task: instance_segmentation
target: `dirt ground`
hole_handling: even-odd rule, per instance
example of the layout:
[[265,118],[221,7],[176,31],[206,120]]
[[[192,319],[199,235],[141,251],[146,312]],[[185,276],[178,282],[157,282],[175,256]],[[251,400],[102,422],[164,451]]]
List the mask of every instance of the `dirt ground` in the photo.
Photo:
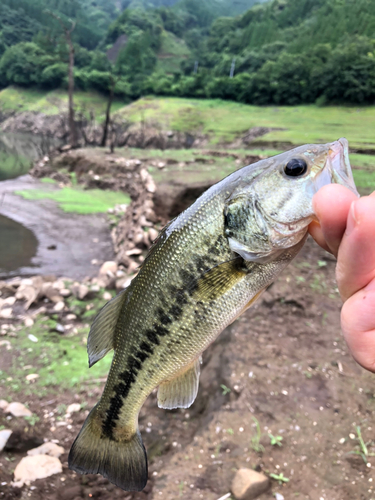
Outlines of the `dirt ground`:
[[[375,500],[374,483],[375,456],[373,412],[375,408],[374,375],[364,371],[352,360],[341,334],[339,319],[341,303],[334,278],[335,260],[310,240],[301,253],[257,304],[225,330],[214,344],[204,353],[199,394],[191,409],[168,411],[157,408],[155,393],[151,395],[141,411],[140,428],[149,456],[149,481],[143,493],[125,493],[100,476],[79,476],[67,468],[68,451],[89,410],[99,398],[102,388],[83,385],[77,392],[69,391],[60,394],[58,386],[41,400],[26,398],[22,392],[1,394],[1,398],[26,403],[39,420],[33,425],[20,418],[9,418],[0,409],[0,424],[14,431],[14,448],[0,455],[0,499],[61,500],[101,499],[168,500],[217,500],[229,491],[236,469],[246,467],[276,475],[280,480],[272,479],[272,489],[260,498],[270,500],[279,492],[285,499],[334,500]],[[45,440],[54,440],[66,449],[62,457],[63,473],[16,489],[11,484],[14,468],[27,451]],[[73,402],[87,403],[86,407],[61,424],[58,408]],[[369,454],[361,456],[357,427],[359,426]],[[0,366],[14,352],[0,350]],[[280,445],[271,443],[271,434]]]

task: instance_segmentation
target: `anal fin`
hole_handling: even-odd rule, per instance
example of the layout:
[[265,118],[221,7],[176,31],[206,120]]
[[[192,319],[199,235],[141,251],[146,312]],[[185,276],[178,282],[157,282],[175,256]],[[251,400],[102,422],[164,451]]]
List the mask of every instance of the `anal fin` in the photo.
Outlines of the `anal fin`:
[[192,364],[188,365],[182,373],[180,373],[173,379],[163,382],[159,387],[157,396],[158,400],[158,406],[165,409],[186,408],[190,407],[194,401],[197,395],[199,383],[200,367],[200,358],[195,360]]

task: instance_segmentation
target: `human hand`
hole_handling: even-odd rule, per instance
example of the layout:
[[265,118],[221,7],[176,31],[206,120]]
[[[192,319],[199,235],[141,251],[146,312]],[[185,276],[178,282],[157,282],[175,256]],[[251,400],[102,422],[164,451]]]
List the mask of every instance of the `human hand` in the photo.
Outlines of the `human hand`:
[[352,192],[340,185],[333,184],[322,187],[314,197],[313,204],[319,223],[313,222],[308,229],[310,233],[320,246],[337,256],[336,277],[340,293],[344,303],[341,313],[341,325],[345,338],[353,356],[359,364],[368,370],[375,372],[375,193],[358,199]]

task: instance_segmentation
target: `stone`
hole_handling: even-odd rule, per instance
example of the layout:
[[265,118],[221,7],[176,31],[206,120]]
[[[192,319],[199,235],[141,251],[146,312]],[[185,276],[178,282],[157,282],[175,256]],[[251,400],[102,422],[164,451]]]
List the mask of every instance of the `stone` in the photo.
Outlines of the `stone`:
[[54,311],[59,312],[63,311],[63,310],[65,307],[65,305],[63,301],[60,301],[56,303],[53,308]]
[[9,405],[9,403],[5,400],[1,399],[0,402],[0,410],[1,408],[4,412],[6,409]]
[[85,299],[88,294],[89,294],[90,290],[87,285],[82,284],[74,283],[71,288],[71,290],[74,296],[80,300],[81,300]]
[[30,456],[41,455],[47,455],[58,458],[65,452],[64,448],[60,446],[55,443],[49,442],[47,442],[36,448],[30,450],[26,453]]
[[103,300],[108,301],[112,299],[112,295],[111,293],[106,291],[106,292],[103,293]]
[[153,228],[150,228],[149,231],[149,238],[151,243],[157,238],[159,233],[158,232],[158,231]]
[[6,445],[8,440],[12,433],[12,431],[8,429],[2,429],[4,430],[0,430],[0,452],[3,450]]
[[114,261],[107,261],[103,263],[99,271],[99,274],[102,275],[106,275],[110,272],[110,276],[115,276],[117,272],[118,268],[118,266],[116,262]]
[[27,327],[30,327],[34,325],[34,320],[30,317],[26,317],[24,321],[24,325]]
[[22,403],[16,402],[11,402],[6,408],[6,413],[9,413],[16,417],[19,417],[32,416],[32,412],[24,405]]
[[127,276],[125,276],[121,278],[116,280],[116,290],[118,291],[122,290],[130,285],[131,281],[131,279]]
[[66,412],[67,414],[71,414],[77,412],[79,412],[81,408],[81,405],[78,403],[71,403],[67,408]]
[[236,500],[253,500],[257,498],[269,489],[270,485],[269,478],[263,474],[250,469],[244,469],[246,468],[238,470],[233,480],[232,485],[232,492]]
[[3,300],[3,304],[10,305],[8,306],[13,306],[16,301],[16,298],[14,296],[10,296]]
[[70,296],[71,295],[71,291],[69,289],[65,288],[64,288],[60,290],[59,291],[61,296],[65,298]]
[[62,472],[62,464],[58,458],[45,455],[36,455],[34,456],[28,456],[21,459],[14,472],[14,480],[18,483],[32,482],[38,479],[42,479]]
[[9,319],[13,317],[13,313],[12,308],[5,308],[0,311],[0,318],[5,319]]
[[52,302],[57,303],[63,301],[63,298],[58,289],[55,288],[48,283],[45,283],[43,287],[43,295],[47,298]]
[[39,374],[29,374],[25,377],[27,381],[35,381],[38,377],[39,379]]
[[[24,300],[26,301],[25,306],[25,310],[28,310],[31,304],[35,302],[37,300],[39,292],[33,285],[25,284],[21,284],[17,291],[16,295],[15,296],[17,300]],[[30,281],[28,280],[22,280],[25,281]]]

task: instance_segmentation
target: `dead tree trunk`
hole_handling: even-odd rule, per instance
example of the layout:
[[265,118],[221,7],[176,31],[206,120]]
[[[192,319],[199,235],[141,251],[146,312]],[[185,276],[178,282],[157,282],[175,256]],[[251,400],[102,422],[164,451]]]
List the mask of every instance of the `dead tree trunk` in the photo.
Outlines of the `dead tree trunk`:
[[111,108],[114,96],[114,89],[117,82],[117,80],[115,80],[111,75],[111,83],[110,92],[107,104],[106,113],[105,123],[104,124],[102,140],[100,145],[101,147],[105,147],[106,145],[109,127],[110,121],[110,116]]
[[69,135],[69,141],[72,147],[77,147],[77,134],[75,122],[74,117],[74,104],[73,100],[74,88],[74,46],[72,42],[71,35],[74,30],[76,26],[76,22],[71,20],[71,26],[69,30],[60,17],[54,13],[50,11],[47,12],[58,21],[64,33],[65,38],[69,51],[68,76],[68,94],[69,98],[68,111]]

